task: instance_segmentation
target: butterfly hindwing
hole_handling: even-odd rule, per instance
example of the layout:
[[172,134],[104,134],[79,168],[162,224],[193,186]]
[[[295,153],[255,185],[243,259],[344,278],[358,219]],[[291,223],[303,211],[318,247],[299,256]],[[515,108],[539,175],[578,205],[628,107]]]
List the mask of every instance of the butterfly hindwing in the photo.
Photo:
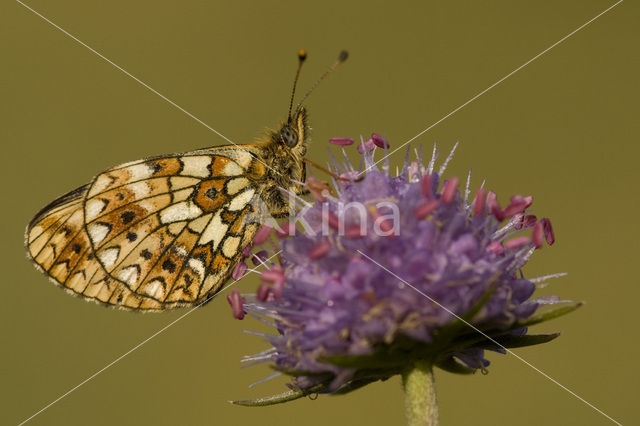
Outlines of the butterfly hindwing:
[[220,288],[257,230],[257,224],[247,220],[253,213],[253,203],[261,194],[264,186],[260,181],[260,166],[248,151],[234,147],[222,147],[182,154],[137,161],[112,168],[95,177],[92,182],[56,200],[36,216],[27,229],[27,245],[31,258],[58,284],[86,298],[131,309],[158,310],[200,303]]

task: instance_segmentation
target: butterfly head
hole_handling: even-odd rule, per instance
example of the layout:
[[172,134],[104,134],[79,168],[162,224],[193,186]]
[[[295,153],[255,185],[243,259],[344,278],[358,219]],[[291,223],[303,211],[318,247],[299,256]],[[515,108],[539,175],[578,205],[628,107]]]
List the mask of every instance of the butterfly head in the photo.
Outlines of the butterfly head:
[[300,107],[286,122],[282,124],[281,128],[276,136],[278,143],[290,149],[299,156],[303,156],[306,152],[306,148],[309,138],[310,129],[308,124],[307,113],[305,107]]

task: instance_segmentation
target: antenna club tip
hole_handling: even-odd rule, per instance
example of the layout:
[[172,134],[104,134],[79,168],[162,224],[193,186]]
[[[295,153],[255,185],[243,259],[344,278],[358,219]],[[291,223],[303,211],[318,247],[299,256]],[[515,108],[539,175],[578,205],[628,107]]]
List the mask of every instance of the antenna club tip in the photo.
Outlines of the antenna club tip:
[[298,52],[298,57],[301,62],[305,60],[307,56],[307,51],[303,49],[300,49]]
[[349,55],[348,51],[344,50],[342,50],[339,55],[338,60],[340,62],[345,62]]

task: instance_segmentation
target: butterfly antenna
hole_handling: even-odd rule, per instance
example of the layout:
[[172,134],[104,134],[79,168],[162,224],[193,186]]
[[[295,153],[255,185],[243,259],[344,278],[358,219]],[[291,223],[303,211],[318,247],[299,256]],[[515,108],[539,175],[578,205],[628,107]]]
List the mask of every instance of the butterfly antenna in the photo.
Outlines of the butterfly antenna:
[[294,80],[293,87],[291,95],[289,110],[288,117],[288,122],[292,121],[291,120],[291,115],[294,98],[298,80],[300,74],[301,68],[307,56],[306,50],[302,49],[298,51],[298,65],[296,73]]
[[296,112],[300,109],[303,103],[307,98],[315,89],[319,84],[319,83],[332,73],[336,68],[348,58],[348,51],[344,50],[340,52],[340,53],[337,59],[320,77],[303,97],[296,107]]

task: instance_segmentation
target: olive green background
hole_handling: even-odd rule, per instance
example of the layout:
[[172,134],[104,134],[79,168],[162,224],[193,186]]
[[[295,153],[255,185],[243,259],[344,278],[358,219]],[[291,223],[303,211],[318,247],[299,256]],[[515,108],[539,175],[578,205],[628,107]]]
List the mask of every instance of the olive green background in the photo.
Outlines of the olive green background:
[[[348,61],[307,101],[315,136],[308,157],[321,162],[326,158],[328,137],[383,134],[397,147],[613,4],[609,1],[369,2],[340,2],[102,1],[27,1],[28,5],[237,143],[250,141],[285,117],[298,48],[310,51],[300,84],[304,92],[344,47],[352,53]],[[638,277],[638,144],[639,7],[627,0],[415,140],[429,150],[435,140],[446,153],[456,141],[462,142],[448,171],[462,177],[473,167],[473,189],[485,178],[504,204],[512,193],[535,195],[534,213],[552,218],[558,243],[537,253],[525,271],[528,277],[563,271],[570,273],[540,292],[588,302],[574,314],[534,329],[564,333],[552,344],[517,350],[517,354],[621,423],[638,421],[639,344],[636,322],[640,292]],[[57,196],[80,185],[105,168],[142,157],[221,144],[224,140],[19,4],[9,0],[1,5],[0,123],[2,190],[0,261],[2,269],[0,424],[18,424],[188,311],[143,315],[108,309],[65,295],[32,267],[24,256],[23,228],[35,212]],[[397,377],[343,397],[321,396],[267,409],[230,406],[228,399],[257,397],[285,390],[282,378],[248,389],[249,384],[271,374],[267,366],[240,369],[239,357],[267,348],[264,342],[241,331],[259,328],[254,321],[233,321],[223,294],[157,336],[31,420],[33,425],[134,424],[387,425],[404,423],[402,394]],[[436,372],[442,425],[610,424],[607,419],[511,355],[492,354],[489,375],[458,376]],[[244,291],[254,290],[258,280],[249,276],[237,285]]]

